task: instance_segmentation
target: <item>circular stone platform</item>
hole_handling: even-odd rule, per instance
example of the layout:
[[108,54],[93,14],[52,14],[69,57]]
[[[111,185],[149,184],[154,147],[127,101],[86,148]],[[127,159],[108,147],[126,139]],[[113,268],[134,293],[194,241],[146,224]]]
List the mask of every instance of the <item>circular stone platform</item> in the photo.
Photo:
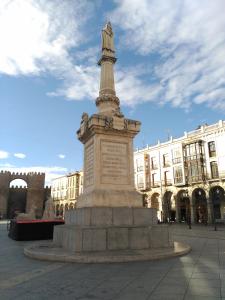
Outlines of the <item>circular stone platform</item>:
[[179,256],[186,254],[191,250],[190,246],[184,243],[174,242],[174,247],[166,248],[151,249],[137,250],[120,250],[108,251],[100,252],[102,251],[80,253],[76,253],[54,246],[51,240],[47,242],[42,242],[31,245],[24,248],[24,254],[28,257],[41,260],[56,261],[60,262],[93,263],[107,263],[120,262],[141,261],[154,260]]

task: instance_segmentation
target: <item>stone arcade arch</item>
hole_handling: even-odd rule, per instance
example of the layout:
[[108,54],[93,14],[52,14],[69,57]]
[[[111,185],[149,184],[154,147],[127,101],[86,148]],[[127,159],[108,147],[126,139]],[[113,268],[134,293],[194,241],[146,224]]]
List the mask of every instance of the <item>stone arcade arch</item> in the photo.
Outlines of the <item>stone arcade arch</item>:
[[60,206],[59,212],[59,216],[64,217],[64,206],[62,203]]
[[166,223],[170,221],[175,221],[176,217],[176,212],[174,208],[172,206],[172,194],[174,194],[170,191],[166,191],[163,196],[163,201],[162,205],[163,211],[163,221]]
[[60,206],[58,203],[55,207],[55,212],[56,216],[59,216],[60,214]]
[[7,218],[8,208],[8,204],[10,192],[10,182],[16,179],[20,179],[24,180],[27,184],[27,188],[26,207],[25,212],[29,212],[29,211],[34,205],[36,208],[36,216],[41,218],[43,211],[43,207],[45,196],[46,198],[44,185],[45,181],[45,173],[28,172],[30,173],[12,173],[8,171],[1,171],[0,174],[0,214],[3,218]]
[[70,203],[69,208],[70,210],[74,209],[74,204],[72,203]]
[[190,206],[190,198],[188,194],[187,190],[183,189],[179,191],[176,196],[177,206],[177,214],[176,218],[178,222],[190,222],[191,215]]
[[65,211],[68,211],[69,209],[69,204],[67,202],[65,205]]
[[211,201],[210,202],[212,206],[211,212],[212,214],[212,220],[224,218],[225,214],[225,193],[224,189],[220,186],[215,186],[211,188],[209,192],[209,197]]
[[197,188],[193,190],[192,194],[193,204],[194,218],[194,222],[206,224],[208,221],[208,217],[206,192],[201,188]]
[[151,197],[149,203],[150,201],[150,203],[149,207],[154,208],[157,210],[157,217],[160,222],[162,219],[162,214],[160,202],[160,194],[158,193],[153,193]]

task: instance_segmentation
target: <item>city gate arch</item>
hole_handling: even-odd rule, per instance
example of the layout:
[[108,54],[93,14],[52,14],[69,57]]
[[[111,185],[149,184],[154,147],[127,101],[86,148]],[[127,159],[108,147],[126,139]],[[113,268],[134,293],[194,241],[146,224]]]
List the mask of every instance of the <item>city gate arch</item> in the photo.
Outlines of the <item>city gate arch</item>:
[[27,182],[21,179],[15,179],[10,182],[9,194],[7,204],[7,216],[9,219],[13,219],[14,218],[20,213],[25,213],[26,209],[27,191]]
[[0,174],[0,214],[3,218],[7,218],[9,209],[8,204],[10,193],[10,182],[16,179],[22,179],[27,183],[26,206],[25,213],[29,212],[32,207],[35,207],[37,217],[41,217],[43,212],[43,207],[45,196],[45,190],[44,186],[45,180],[45,174],[43,173],[32,172],[24,173],[18,173],[6,171],[1,171]]

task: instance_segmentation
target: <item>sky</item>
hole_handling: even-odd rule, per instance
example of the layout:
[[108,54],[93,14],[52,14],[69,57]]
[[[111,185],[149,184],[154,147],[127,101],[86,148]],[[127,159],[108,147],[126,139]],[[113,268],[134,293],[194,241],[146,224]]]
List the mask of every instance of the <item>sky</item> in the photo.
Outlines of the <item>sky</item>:
[[0,0],[0,170],[23,172],[35,171],[46,173],[46,184],[50,184],[52,179],[83,168],[83,145],[77,140],[76,133],[79,127],[82,113],[86,112],[90,115],[96,112],[95,100],[98,95],[100,70],[97,64],[100,55],[101,31],[107,21],[111,21],[114,32],[117,62],[115,66],[115,81],[116,91],[121,103],[121,109],[127,118],[141,121],[142,125],[141,131],[134,141],[134,148],[143,148],[146,144],[153,145],[159,141],[166,141],[168,136],[179,137],[186,131],[194,130],[201,124],[212,124],[221,119],[225,121],[225,0],[111,0],[106,1],[96,0]]

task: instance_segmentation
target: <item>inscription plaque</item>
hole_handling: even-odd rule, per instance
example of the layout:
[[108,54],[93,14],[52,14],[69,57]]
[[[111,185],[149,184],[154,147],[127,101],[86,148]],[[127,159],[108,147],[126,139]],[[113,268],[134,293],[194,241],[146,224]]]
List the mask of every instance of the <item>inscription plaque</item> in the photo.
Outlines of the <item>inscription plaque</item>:
[[128,149],[128,145],[125,143],[120,143],[104,141],[101,141],[101,181],[102,183],[117,184],[128,184],[129,182],[129,172]]
[[91,185],[93,185],[94,181],[94,144],[92,143],[86,147],[85,148],[85,158],[84,177],[84,183],[85,187],[87,187]]

